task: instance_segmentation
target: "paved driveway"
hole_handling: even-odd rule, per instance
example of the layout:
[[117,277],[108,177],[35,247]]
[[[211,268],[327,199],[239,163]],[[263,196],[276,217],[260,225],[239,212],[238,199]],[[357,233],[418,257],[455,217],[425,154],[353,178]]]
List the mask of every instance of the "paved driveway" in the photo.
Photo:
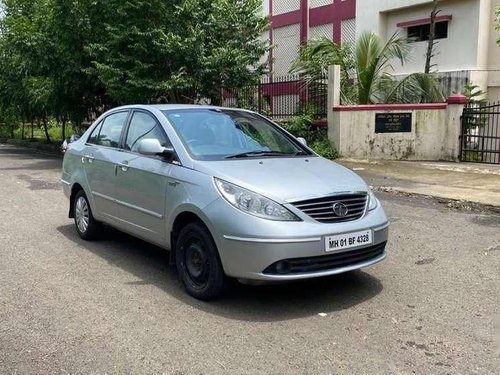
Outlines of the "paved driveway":
[[415,373],[423,374],[472,373],[498,373],[498,353],[495,342],[495,317],[500,307],[500,218],[489,214],[454,211],[430,199],[380,195],[392,222],[389,256],[385,262],[365,270],[320,280],[269,287],[236,286],[222,299],[209,303],[196,301],[184,294],[173,270],[168,267],[166,252],[109,228],[101,241],[92,243],[80,241],[67,214],[67,202],[59,186],[60,160],[28,153],[20,149],[0,145],[0,373],[151,373],[186,374],[285,373],[289,374]]

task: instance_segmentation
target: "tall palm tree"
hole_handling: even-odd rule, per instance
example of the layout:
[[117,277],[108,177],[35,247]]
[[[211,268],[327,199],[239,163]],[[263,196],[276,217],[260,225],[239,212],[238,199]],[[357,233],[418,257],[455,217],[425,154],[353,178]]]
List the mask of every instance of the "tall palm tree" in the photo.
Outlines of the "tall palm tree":
[[409,60],[411,49],[411,40],[396,33],[385,43],[379,35],[368,32],[360,35],[353,52],[351,46],[347,45],[341,47],[326,38],[311,41],[301,52],[298,59],[293,64],[291,72],[300,74],[313,81],[324,75],[330,65],[341,65],[341,99],[344,104],[402,103],[439,102],[443,101],[444,97],[438,82],[432,75],[421,73],[411,74],[398,81],[390,72],[394,70],[392,65],[396,60],[403,64]]

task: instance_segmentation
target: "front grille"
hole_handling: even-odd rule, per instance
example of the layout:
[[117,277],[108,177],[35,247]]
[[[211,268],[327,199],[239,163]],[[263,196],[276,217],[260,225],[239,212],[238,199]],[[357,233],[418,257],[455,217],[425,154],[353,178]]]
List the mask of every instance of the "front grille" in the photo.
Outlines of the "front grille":
[[[312,218],[323,223],[334,223],[351,221],[356,220],[362,217],[365,211],[368,198],[368,194],[345,194],[341,195],[331,196],[300,201],[291,203],[294,206]],[[347,208],[347,214],[344,216],[339,216],[334,212],[333,207],[336,203],[343,203]]]
[[360,249],[327,255],[310,257],[285,259],[274,263],[263,271],[264,274],[285,275],[289,275],[316,272],[331,270],[338,268],[346,267],[354,265],[374,259],[380,256],[384,253],[386,242],[384,242],[376,245]]

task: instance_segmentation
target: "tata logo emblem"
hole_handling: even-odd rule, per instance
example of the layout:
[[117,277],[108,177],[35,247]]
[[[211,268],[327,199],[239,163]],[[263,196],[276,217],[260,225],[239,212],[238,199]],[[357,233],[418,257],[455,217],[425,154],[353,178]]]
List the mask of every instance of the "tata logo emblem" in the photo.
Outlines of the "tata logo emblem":
[[348,207],[345,204],[338,202],[334,204],[333,204],[332,208],[334,213],[339,217],[346,217],[349,211]]

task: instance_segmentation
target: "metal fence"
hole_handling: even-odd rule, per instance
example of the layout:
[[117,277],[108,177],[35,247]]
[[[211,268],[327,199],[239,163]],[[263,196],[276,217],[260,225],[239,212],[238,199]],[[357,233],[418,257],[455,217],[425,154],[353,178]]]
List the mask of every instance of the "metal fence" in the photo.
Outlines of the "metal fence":
[[306,113],[311,115],[316,119],[323,119],[327,117],[327,94],[328,80],[326,76],[311,81],[303,79],[298,76],[283,76],[279,77],[264,77],[258,84],[236,89],[224,89],[222,93],[222,101],[224,106],[250,109],[266,115],[276,121],[285,121],[295,116]]
[[[431,73],[438,82],[445,97],[451,96],[451,94],[463,92],[464,88],[470,81],[470,71],[466,70],[461,71],[443,72],[439,72]],[[403,75],[397,75],[393,76],[398,80],[401,80],[407,77],[409,75],[405,74]]]
[[500,164],[500,102],[495,103],[481,103],[483,104],[472,103],[465,107],[463,112],[462,119],[461,144],[460,160],[463,161],[494,164]]

